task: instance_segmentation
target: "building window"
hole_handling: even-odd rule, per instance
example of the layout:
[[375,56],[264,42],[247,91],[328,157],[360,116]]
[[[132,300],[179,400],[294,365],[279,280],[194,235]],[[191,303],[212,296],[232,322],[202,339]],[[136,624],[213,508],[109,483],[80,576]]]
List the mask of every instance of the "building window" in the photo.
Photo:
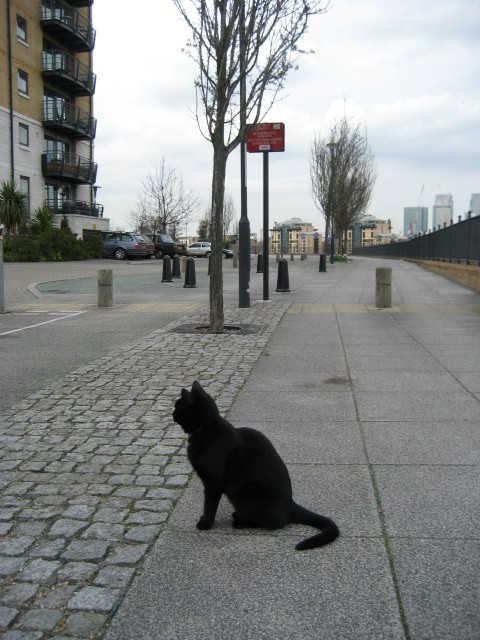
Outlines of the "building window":
[[16,16],[17,26],[17,39],[23,43],[27,44],[27,24],[26,20],[22,17],[18,15]]
[[28,74],[22,70],[18,69],[18,90],[20,94],[28,96]]
[[28,147],[29,145],[29,126],[22,123],[19,123],[19,144],[23,146]]
[[30,177],[20,176],[20,192],[26,195],[27,197],[27,203],[28,211],[30,211]]

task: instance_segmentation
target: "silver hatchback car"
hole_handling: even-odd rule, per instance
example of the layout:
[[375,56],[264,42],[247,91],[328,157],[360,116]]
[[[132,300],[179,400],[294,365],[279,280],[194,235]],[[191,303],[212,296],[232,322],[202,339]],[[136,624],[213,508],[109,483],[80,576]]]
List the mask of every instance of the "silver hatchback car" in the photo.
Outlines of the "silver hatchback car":
[[194,256],[209,257],[211,254],[211,242],[195,242],[187,247],[187,256]]

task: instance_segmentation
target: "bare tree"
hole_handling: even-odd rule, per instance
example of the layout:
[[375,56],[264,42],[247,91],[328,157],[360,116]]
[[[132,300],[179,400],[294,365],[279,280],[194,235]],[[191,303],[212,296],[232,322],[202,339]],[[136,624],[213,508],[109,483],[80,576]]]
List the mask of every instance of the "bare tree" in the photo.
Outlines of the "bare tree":
[[137,205],[137,211],[145,211],[152,231],[164,233],[171,232],[174,236],[177,228],[185,224],[198,211],[199,203],[193,189],[187,188],[179,171],[173,165],[168,165],[162,156],[162,160],[153,162],[153,172],[142,180],[143,192]]
[[235,205],[232,196],[229,195],[224,198],[223,219],[223,241],[225,241],[226,237],[229,233],[232,225],[236,216]]
[[[210,332],[223,333],[224,318],[223,306],[222,241],[226,166],[229,154],[239,145],[245,133],[240,124],[240,86],[242,81],[246,82],[246,112],[241,120],[255,126],[262,119],[274,103],[290,69],[295,68],[300,51],[297,44],[306,31],[309,17],[324,11],[329,0],[278,0],[270,2],[263,0],[172,0],[192,32],[187,51],[198,66],[198,75],[195,82],[197,93],[196,118],[203,136],[213,144],[211,258],[210,297]],[[246,17],[244,26],[241,19],[243,10]]]
[[153,227],[151,217],[149,211],[148,204],[146,200],[145,193],[142,194],[135,204],[134,208],[130,208],[127,214],[128,221],[132,230],[142,233],[149,233],[153,232]]
[[338,241],[345,236],[348,229],[365,213],[371,198],[376,177],[375,159],[368,145],[367,137],[361,134],[360,125],[353,126],[345,116],[339,121],[335,122],[327,138],[315,137],[311,151],[310,170],[313,199],[318,209],[324,214],[326,223],[325,232],[325,240],[330,236],[332,216],[336,231],[335,234]]

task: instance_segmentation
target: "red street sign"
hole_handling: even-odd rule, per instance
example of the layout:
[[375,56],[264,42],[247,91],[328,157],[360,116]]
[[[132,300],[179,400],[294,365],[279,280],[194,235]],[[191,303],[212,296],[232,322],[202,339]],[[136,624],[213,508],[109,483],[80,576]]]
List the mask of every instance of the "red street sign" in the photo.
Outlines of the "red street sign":
[[247,152],[255,153],[262,152],[284,152],[285,128],[283,123],[259,123],[254,130],[247,133]]

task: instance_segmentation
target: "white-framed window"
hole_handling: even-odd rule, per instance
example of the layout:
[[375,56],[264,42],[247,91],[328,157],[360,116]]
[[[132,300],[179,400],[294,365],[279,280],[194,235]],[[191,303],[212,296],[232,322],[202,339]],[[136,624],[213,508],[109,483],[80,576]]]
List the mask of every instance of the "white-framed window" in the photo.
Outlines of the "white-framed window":
[[25,44],[27,43],[27,23],[25,19],[21,16],[17,14],[16,18],[17,32],[17,39],[21,42]]
[[29,145],[29,126],[23,123],[19,123],[19,144],[24,147],[28,147]]
[[23,95],[28,96],[28,73],[20,69],[18,69],[17,79],[18,85],[18,89],[19,93]]

